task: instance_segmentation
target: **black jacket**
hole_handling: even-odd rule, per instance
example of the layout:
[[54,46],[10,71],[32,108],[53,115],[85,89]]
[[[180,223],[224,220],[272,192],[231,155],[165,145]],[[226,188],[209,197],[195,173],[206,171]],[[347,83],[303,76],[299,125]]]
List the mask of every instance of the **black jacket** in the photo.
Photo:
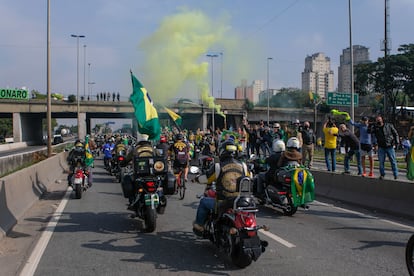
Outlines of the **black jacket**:
[[395,128],[392,124],[388,123],[384,123],[384,125],[382,126],[378,126],[376,125],[372,127],[371,131],[375,136],[377,141],[378,147],[380,147],[384,148],[391,147],[398,144],[399,138],[399,136]]

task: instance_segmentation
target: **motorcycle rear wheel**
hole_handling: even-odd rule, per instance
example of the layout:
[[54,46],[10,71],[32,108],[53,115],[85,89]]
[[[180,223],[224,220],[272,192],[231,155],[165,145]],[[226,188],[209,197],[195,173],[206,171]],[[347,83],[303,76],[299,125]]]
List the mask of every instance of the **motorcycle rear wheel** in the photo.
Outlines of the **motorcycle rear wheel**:
[[293,216],[296,212],[298,208],[294,206],[292,198],[289,196],[287,196],[288,204],[290,206],[290,210],[284,210],[284,215],[289,216]]
[[82,197],[83,190],[82,185],[78,184],[75,184],[75,195],[77,199],[81,199]]
[[407,268],[410,275],[410,276],[414,276],[414,234],[413,234],[408,241],[406,247],[405,256]]
[[252,257],[244,252],[242,247],[240,244],[236,244],[231,257],[232,259],[233,264],[240,268],[244,268],[248,266],[252,263]]
[[150,233],[155,231],[156,227],[156,213],[155,209],[153,209],[149,207],[150,208],[146,208],[144,216],[145,226],[146,227],[145,230]]

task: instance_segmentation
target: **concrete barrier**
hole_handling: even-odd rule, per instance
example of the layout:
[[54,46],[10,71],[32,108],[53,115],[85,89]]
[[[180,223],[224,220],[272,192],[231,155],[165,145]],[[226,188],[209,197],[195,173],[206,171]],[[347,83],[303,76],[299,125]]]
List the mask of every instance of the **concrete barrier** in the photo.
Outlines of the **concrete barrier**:
[[315,180],[315,188],[316,196],[320,195],[328,198],[361,206],[372,210],[376,210],[390,214],[414,218],[414,183],[403,180],[389,180],[385,179],[381,180],[377,178],[366,178],[355,175],[345,175],[323,171],[312,170]]
[[28,143],[26,142],[18,142],[14,143],[10,143],[0,144],[0,151],[3,151],[16,149],[26,147],[28,146]]
[[57,180],[62,179],[64,173],[68,167],[66,162],[67,152],[63,152],[56,155],[27,168],[20,170],[15,173],[6,176],[0,179],[0,239],[4,237],[7,232],[11,229],[30,207],[40,198],[42,194],[48,191],[48,187]]

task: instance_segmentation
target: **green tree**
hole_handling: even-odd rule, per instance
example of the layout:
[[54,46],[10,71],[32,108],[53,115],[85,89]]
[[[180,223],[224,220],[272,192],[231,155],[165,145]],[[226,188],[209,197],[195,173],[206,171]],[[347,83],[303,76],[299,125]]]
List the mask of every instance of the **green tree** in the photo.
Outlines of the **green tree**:
[[12,119],[10,118],[0,118],[0,136],[6,137],[13,136],[13,126]]
[[384,95],[383,102],[387,111],[382,108],[381,113],[386,116],[390,114],[388,118],[390,121],[395,123],[396,113],[396,107],[398,103],[404,101],[404,94],[408,96],[410,99],[414,99],[414,44],[409,44],[407,45],[402,45],[398,50],[398,54],[380,58],[375,62],[367,64],[363,64],[355,66],[355,90],[361,95],[366,95],[376,93]]

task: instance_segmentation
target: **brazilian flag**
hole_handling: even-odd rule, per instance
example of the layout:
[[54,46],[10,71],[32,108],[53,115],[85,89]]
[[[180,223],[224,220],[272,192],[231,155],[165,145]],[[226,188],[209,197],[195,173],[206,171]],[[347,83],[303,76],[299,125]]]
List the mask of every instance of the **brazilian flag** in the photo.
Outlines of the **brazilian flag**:
[[294,206],[296,207],[304,204],[313,201],[315,197],[314,190],[315,186],[314,185],[314,180],[313,176],[310,171],[306,168],[301,166],[302,167],[297,167],[292,170],[291,184],[291,188]]
[[136,78],[131,71],[132,85],[133,91],[130,96],[130,100],[133,105],[135,111],[134,113],[138,123],[138,131],[142,134],[146,134],[149,136],[148,140],[158,140],[161,132],[159,120],[157,111],[153,104],[148,92],[137,78]]
[[165,111],[169,114],[170,117],[173,121],[175,125],[179,130],[180,128],[181,123],[182,125],[182,120],[181,116],[176,113],[172,110],[166,107],[164,107]]
[[85,139],[85,163],[86,167],[93,167],[94,161],[93,155],[89,147],[89,136],[86,136]]
[[410,152],[408,153],[407,160],[407,169],[406,176],[408,180],[414,180],[414,147],[413,145],[410,149]]

